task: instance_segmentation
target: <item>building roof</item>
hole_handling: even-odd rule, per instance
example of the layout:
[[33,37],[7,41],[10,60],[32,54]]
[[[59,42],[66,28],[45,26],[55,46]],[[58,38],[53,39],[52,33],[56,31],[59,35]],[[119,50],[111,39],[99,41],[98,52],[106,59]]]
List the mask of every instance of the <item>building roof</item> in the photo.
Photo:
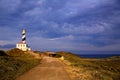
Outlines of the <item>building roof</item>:
[[18,44],[25,44],[27,43],[23,43],[22,41],[20,42],[16,43]]

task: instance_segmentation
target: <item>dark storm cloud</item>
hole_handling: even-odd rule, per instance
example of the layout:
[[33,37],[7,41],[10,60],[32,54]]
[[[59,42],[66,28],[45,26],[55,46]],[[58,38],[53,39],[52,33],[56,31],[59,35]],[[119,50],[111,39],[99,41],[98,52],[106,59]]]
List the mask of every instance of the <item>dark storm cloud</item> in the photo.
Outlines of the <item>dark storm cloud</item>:
[[[120,41],[120,32],[119,34],[120,28],[119,29],[120,21],[120,4],[119,6],[120,1],[118,0],[68,0],[70,1],[64,0],[1,0],[0,3],[0,30],[2,30],[0,33],[0,39],[3,40],[13,40],[16,44],[16,37],[21,37],[20,32],[21,34],[20,30],[23,28],[26,28],[28,33],[27,35],[28,39],[28,43],[29,42],[33,40],[36,41],[30,45],[35,46],[33,47],[37,46],[36,48],[44,46],[44,49],[47,48],[51,47],[51,44],[55,49],[57,45],[60,49],[66,49],[70,50],[71,49],[78,50],[83,47],[87,49],[91,46],[90,50],[96,50],[94,49],[103,50],[105,49],[108,50],[114,47],[111,47],[112,46],[117,47],[112,50],[117,50],[120,44],[119,39]],[[64,44],[64,47],[65,48],[62,48],[63,46],[60,44]],[[42,40],[42,43],[38,44],[37,43],[41,42]],[[50,46],[46,45],[50,43]]]

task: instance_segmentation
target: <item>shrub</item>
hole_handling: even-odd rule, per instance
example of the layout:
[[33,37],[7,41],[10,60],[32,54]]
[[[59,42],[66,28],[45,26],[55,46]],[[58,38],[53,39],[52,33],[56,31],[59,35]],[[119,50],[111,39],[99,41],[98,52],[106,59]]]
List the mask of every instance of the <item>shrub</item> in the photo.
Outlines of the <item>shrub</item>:
[[21,50],[17,48],[13,48],[15,49],[8,50],[7,53],[8,56],[16,57],[23,56],[25,53]]
[[6,56],[6,53],[2,50],[0,50],[0,56]]
[[33,60],[30,56],[30,58],[26,57],[28,58],[19,57],[21,58],[16,57],[2,56],[0,56],[0,80],[14,80],[18,77],[32,68],[40,63],[40,60],[36,59],[33,58]]
[[62,56],[60,54],[56,54],[55,56],[56,58],[60,58]]

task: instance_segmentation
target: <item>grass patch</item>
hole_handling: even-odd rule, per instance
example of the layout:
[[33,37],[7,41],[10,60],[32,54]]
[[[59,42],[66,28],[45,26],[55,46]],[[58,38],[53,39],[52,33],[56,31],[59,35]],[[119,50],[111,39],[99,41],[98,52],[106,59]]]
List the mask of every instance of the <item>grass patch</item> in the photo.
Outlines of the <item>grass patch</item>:
[[71,64],[72,65],[70,65],[73,69],[71,73],[75,73],[76,75],[77,76],[73,79],[76,80],[120,80],[120,62],[119,64],[120,60],[120,57],[115,57],[103,59],[97,59],[85,58],[81,58],[77,56],[74,54],[67,52],[57,52],[57,54],[64,56],[65,60],[69,61]]
[[[38,59],[34,59],[34,57],[32,56],[21,52],[20,55],[18,56],[17,54],[16,56],[17,52],[16,50],[16,54],[11,54],[14,53],[15,53],[13,49],[10,53],[10,56],[0,56],[0,80],[14,80],[18,77],[32,68],[37,65],[41,63],[39,62],[42,61]],[[19,56],[21,55],[22,53],[22,56]]]

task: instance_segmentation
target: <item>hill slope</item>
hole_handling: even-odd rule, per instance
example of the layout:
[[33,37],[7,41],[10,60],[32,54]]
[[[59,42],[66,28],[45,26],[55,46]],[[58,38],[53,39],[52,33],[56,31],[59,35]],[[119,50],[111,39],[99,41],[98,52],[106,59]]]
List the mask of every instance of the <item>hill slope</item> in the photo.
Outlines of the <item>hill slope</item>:
[[64,59],[66,59],[61,61],[64,63],[66,69],[73,80],[120,80],[120,57],[115,57],[103,59],[97,59],[81,58],[73,54],[66,52],[57,52],[57,54],[64,56]]
[[[5,52],[3,53],[8,55],[1,55],[0,58],[0,80],[14,80],[19,76],[23,74],[25,72],[29,70],[35,66],[40,63],[40,59],[36,59],[32,56],[28,54],[26,54],[22,51],[17,49],[10,49],[12,50],[8,50],[6,54]],[[3,54],[2,52],[1,54]]]

